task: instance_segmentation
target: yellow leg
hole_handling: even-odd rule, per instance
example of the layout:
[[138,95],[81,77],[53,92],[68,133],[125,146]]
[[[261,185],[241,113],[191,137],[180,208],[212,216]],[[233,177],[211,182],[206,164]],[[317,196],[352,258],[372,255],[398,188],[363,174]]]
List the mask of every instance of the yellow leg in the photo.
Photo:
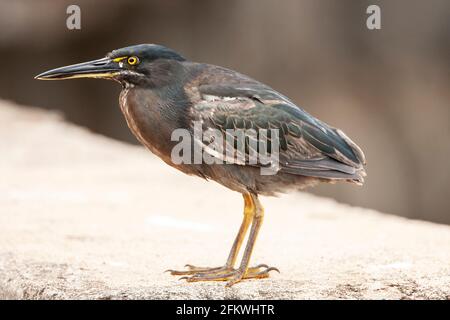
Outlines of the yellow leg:
[[224,272],[228,272],[232,270],[234,266],[241,247],[244,239],[247,233],[249,227],[253,219],[254,213],[254,205],[250,194],[243,194],[244,202],[244,216],[238,233],[235,239],[231,249],[226,263],[224,266],[211,268],[209,267],[198,267],[188,264],[186,266],[188,270],[181,271],[171,270],[167,270],[173,275],[190,275],[198,273],[208,273],[212,271],[218,272],[222,271]]
[[[189,282],[206,281],[229,281],[226,286],[231,286],[243,279],[260,278],[267,278],[272,270],[278,271],[278,269],[262,264],[250,268],[248,267],[250,259],[259,230],[262,224],[264,214],[264,210],[256,195],[249,193],[243,194],[244,202],[244,217],[241,226],[231,249],[225,266],[212,268],[206,267],[196,267],[192,265],[185,265],[189,269],[184,271],[168,270],[172,275],[180,275],[189,276],[180,279],[185,279]],[[234,265],[246,234],[251,223],[251,228],[250,233],[241,263],[238,269],[234,269]]]
[[[236,283],[240,281],[244,277],[248,270],[249,263],[257,237],[263,221],[264,215],[264,209],[260,203],[256,195],[250,195],[252,201],[253,219],[252,223],[249,237],[240,266],[237,270],[238,271],[227,284],[227,286],[231,286]],[[268,276],[268,271],[266,273]]]
[[229,267],[233,268],[243,241],[250,225],[253,220],[254,216],[254,204],[250,195],[251,194],[243,194],[244,202],[244,217],[238,233],[236,237],[232,247],[228,258],[226,264]]

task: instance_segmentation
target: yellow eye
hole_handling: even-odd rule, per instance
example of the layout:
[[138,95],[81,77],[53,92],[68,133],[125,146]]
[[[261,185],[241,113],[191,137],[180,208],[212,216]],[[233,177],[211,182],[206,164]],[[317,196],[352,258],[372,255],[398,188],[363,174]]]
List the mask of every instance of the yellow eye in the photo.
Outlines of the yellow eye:
[[133,57],[129,57],[127,61],[129,65],[135,65],[139,63],[139,61],[138,57],[132,56]]

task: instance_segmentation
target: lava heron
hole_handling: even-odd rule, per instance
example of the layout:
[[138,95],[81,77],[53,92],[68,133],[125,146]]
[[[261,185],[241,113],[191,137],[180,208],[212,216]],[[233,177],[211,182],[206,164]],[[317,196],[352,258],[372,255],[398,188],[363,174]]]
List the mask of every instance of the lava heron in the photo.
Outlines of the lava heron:
[[[101,59],[53,69],[35,77],[42,80],[57,80],[79,78],[97,78],[114,80],[123,85],[119,100],[121,109],[131,131],[142,144],[168,164],[185,173],[216,181],[229,189],[242,193],[244,200],[244,218],[224,266],[212,268],[187,265],[184,271],[168,270],[174,275],[182,275],[188,282],[224,280],[230,286],[244,279],[269,277],[269,271],[278,269],[262,264],[249,268],[249,261],[263,220],[264,210],[257,195],[271,196],[323,182],[347,181],[361,185],[363,181],[365,160],[362,150],[340,130],[332,127],[315,118],[293,103],[290,99],[267,86],[243,74],[218,66],[188,61],[182,55],[164,46],[152,44],[142,44],[114,50]],[[256,136],[244,136],[243,143],[237,143],[238,138],[225,139],[223,146],[242,157],[207,163],[203,161],[182,161],[174,160],[173,151],[178,144],[172,133],[181,128],[192,136],[193,156],[200,151],[218,160],[224,160],[223,154],[210,147],[211,140],[196,137],[194,126],[197,122],[202,130],[213,129],[227,136],[229,130],[254,130]],[[249,155],[277,145],[277,160],[265,162]],[[250,232],[240,265],[235,268],[238,253],[249,228]],[[255,144],[250,137],[260,140],[265,137],[265,144]],[[264,175],[262,169],[270,169],[274,171]],[[265,129],[265,135],[259,133]],[[192,160],[192,154],[187,159]]]

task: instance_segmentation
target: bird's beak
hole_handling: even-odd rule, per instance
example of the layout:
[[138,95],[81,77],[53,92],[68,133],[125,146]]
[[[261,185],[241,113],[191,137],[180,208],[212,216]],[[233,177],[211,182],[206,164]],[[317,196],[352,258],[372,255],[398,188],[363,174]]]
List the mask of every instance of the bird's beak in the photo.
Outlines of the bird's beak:
[[44,80],[58,80],[78,78],[101,78],[108,79],[112,78],[117,75],[122,71],[121,67],[119,63],[107,57],[100,59],[82,63],[71,65],[50,70],[42,73],[36,76],[35,79]]

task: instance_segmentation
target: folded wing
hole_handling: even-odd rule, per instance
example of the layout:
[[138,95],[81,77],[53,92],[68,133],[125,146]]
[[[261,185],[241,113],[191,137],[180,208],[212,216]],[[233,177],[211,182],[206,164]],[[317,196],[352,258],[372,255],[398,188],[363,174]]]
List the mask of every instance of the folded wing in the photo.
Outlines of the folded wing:
[[[280,148],[279,161],[279,170],[288,174],[307,176],[329,179],[343,179],[362,184],[365,173],[363,166],[365,162],[364,155],[360,148],[341,131],[330,126],[310,115],[287,98],[269,87],[251,79],[247,79],[242,83],[233,83],[207,84],[199,86],[201,98],[193,107],[193,118],[202,122],[204,129],[209,128],[219,129],[225,136],[228,129],[256,130],[263,129],[277,129],[279,133],[279,144]],[[236,164],[262,166],[260,163],[249,163],[248,158],[251,147],[246,139],[244,161]],[[226,148],[236,148],[235,141],[231,146],[229,142]],[[202,140],[202,143],[208,149]]]

